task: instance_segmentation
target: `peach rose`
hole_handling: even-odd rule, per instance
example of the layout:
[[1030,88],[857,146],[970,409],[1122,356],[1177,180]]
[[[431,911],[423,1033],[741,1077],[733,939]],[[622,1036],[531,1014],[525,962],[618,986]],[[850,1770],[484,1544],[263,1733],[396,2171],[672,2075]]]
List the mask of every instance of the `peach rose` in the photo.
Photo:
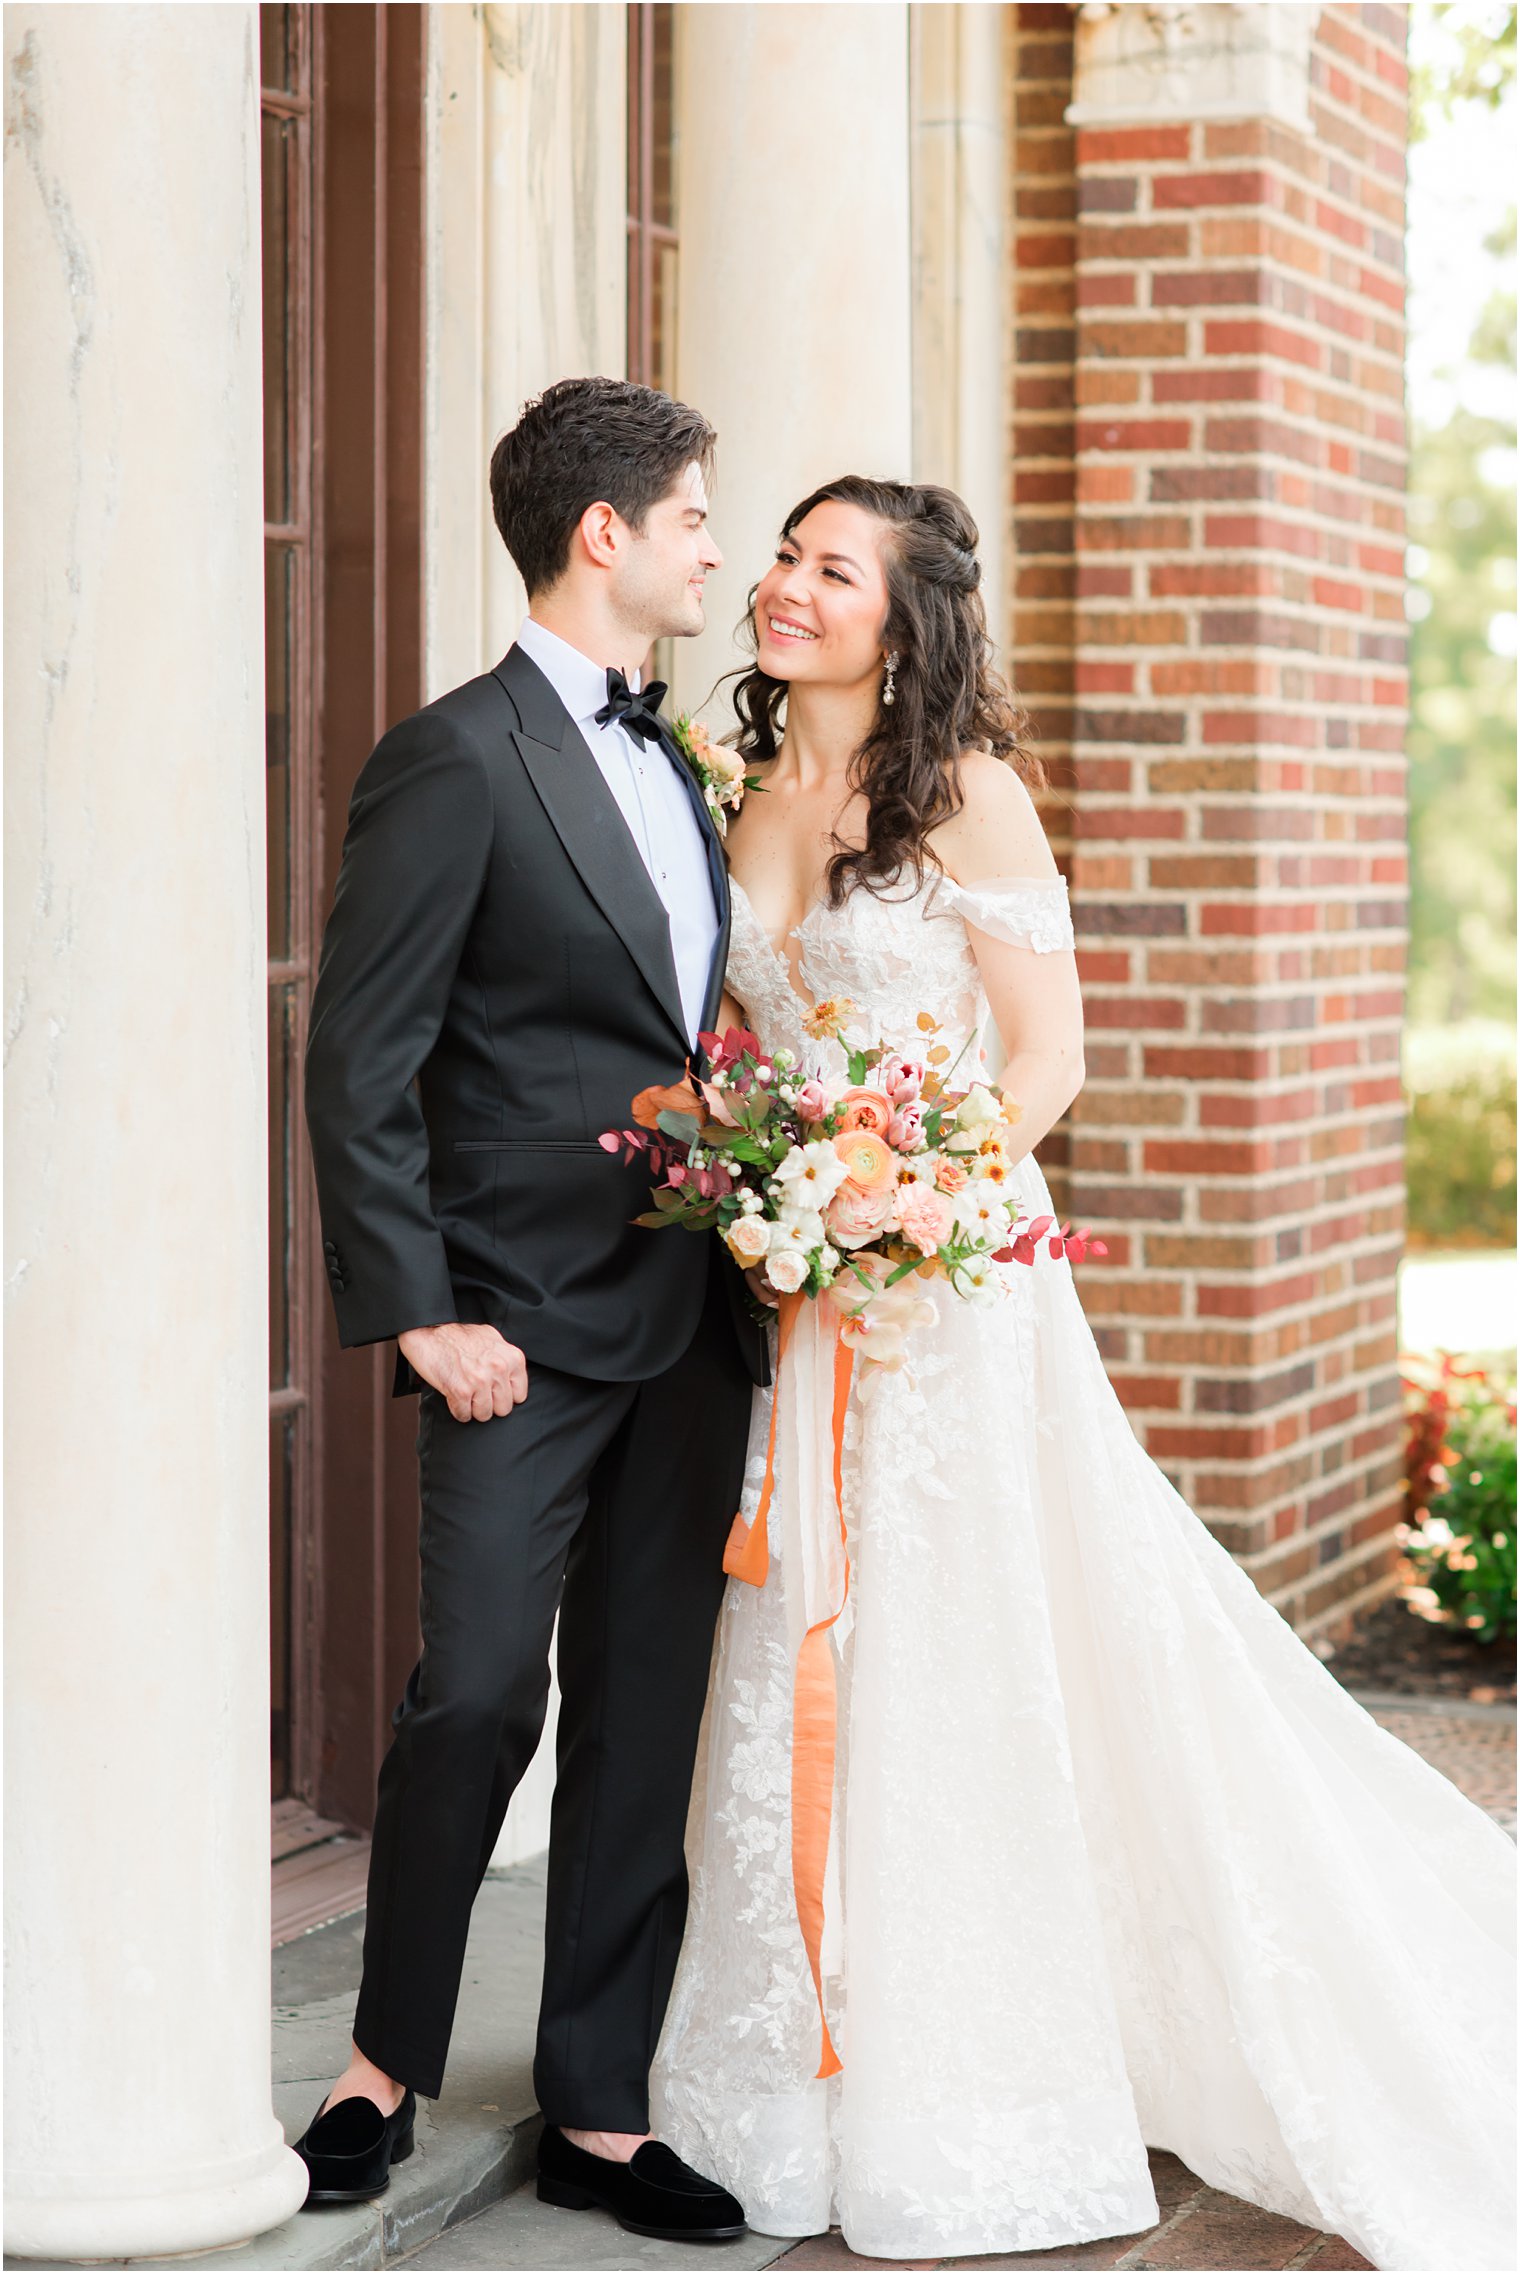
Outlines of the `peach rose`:
[[885,1137],[891,1123],[893,1110],[891,1100],[880,1090],[864,1087],[845,1089],[840,1100],[842,1133],[860,1129]]
[[845,1166],[848,1179],[864,1190],[874,1191],[894,1184],[897,1164],[884,1134],[863,1128],[852,1128],[841,1132],[833,1139],[833,1149]]
[[742,1267],[748,1268],[766,1255],[771,1239],[771,1225],[758,1215],[744,1215],[734,1221],[723,1236],[729,1251]]
[[961,1192],[968,1180],[968,1172],[962,1165],[947,1156],[941,1155],[935,1163],[935,1183],[940,1192],[951,1195]]
[[885,1230],[892,1217],[897,1196],[892,1183],[872,1190],[847,1180],[838,1190],[824,1211],[824,1221],[830,1238],[838,1248],[851,1249],[864,1245]]
[[927,1256],[935,1253],[950,1234],[955,1218],[948,1198],[929,1187],[915,1183],[905,1188],[899,1196],[899,1221],[904,1237]]

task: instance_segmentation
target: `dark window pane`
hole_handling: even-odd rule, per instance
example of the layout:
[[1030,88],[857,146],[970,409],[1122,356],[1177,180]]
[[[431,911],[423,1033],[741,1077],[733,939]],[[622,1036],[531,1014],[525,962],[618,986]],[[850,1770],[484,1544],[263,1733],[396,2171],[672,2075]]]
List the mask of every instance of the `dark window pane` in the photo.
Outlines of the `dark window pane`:
[[270,1423],[270,1481],[269,1530],[270,1585],[271,1758],[272,1801],[286,1796],[291,1784],[291,1554],[293,1521],[294,1415],[272,1415]]
[[678,265],[675,245],[659,244],[653,248],[652,271],[650,365],[648,383],[667,392],[674,393]]
[[289,1378],[290,1342],[291,1251],[293,1228],[293,1147],[291,1077],[293,1006],[289,987],[271,989],[269,1009],[269,1138],[270,1380],[272,1389],[285,1385]]
[[653,195],[652,212],[647,218],[672,229],[675,225],[674,75],[675,7],[664,0],[651,8],[653,51],[653,113],[651,122]]
[[260,5],[261,84],[268,89],[286,92],[297,92],[297,10],[294,6],[276,5]]
[[281,523],[291,519],[290,434],[293,404],[292,363],[294,348],[290,233],[294,214],[292,183],[298,129],[295,122],[268,115],[262,119],[263,358],[265,518]]
[[294,691],[293,661],[297,560],[290,547],[274,543],[266,547],[265,573],[266,691],[266,833],[268,954],[275,961],[288,957],[291,945],[292,892],[291,888],[292,746]]

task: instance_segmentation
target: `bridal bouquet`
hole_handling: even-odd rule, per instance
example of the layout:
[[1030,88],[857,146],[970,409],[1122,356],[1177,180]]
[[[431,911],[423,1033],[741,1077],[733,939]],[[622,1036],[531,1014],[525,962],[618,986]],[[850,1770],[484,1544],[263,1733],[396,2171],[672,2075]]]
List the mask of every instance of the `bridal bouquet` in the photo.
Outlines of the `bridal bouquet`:
[[[1106,1244],[1047,1215],[1027,1220],[1014,1194],[1009,1142],[1022,1108],[983,1083],[952,1089],[954,1066],[933,1019],[921,1014],[922,1058],[886,1049],[849,1049],[845,1080],[829,1080],[782,1049],[768,1054],[745,1028],[701,1036],[709,1074],[645,1090],[632,1101],[633,1128],[604,1133],[600,1145],[629,1162],[643,1152],[654,1176],[653,1208],[636,1221],[655,1228],[716,1229],[741,1267],[758,1270],[779,1296],[826,1297],[843,1314],[840,1335],[864,1357],[895,1370],[910,1326],[933,1316],[923,1282],[938,1280],[972,1302],[994,1298],[997,1263],[1032,1263],[1043,1239],[1054,1257],[1106,1253]],[[812,1038],[839,1037],[855,1006],[836,999],[816,1006],[805,1023]]]

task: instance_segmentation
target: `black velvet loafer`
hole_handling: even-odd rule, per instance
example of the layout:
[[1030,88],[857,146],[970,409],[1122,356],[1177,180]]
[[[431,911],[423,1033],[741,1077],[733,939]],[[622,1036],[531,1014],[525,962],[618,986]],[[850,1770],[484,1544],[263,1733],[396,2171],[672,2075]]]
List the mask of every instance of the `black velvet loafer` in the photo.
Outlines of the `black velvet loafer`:
[[537,2193],[540,2201],[568,2209],[604,2208],[631,2234],[681,2243],[734,2240],[746,2231],[744,2212],[736,2198],[686,2165],[667,2145],[653,2140],[643,2143],[626,2165],[585,2151],[569,2141],[559,2129],[545,2124],[539,2144]]
[[369,2200],[387,2189],[392,2165],[405,2160],[413,2151],[416,2102],[413,2090],[408,2086],[394,2114],[387,2117],[376,2103],[363,2096],[350,2096],[329,2109],[323,2104],[293,2150],[307,2166],[310,2181],[306,2206]]

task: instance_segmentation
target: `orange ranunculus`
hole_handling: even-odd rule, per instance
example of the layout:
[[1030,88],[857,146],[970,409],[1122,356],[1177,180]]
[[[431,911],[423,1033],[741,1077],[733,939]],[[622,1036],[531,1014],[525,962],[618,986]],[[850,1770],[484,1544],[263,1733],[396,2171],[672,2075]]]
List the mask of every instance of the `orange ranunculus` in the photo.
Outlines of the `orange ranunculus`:
[[699,1122],[707,1118],[704,1102],[688,1079],[676,1084],[651,1086],[639,1092],[632,1101],[631,1111],[634,1122],[640,1127],[652,1130],[658,1129],[658,1115],[663,1111],[693,1115]]
[[896,1183],[896,1157],[883,1135],[861,1126],[843,1131],[833,1139],[833,1148],[845,1165],[850,1180],[863,1191],[874,1192]]
[[941,1192],[952,1195],[961,1192],[968,1180],[968,1173],[965,1168],[947,1155],[940,1155],[935,1164],[935,1183]]
[[841,1134],[861,1129],[886,1138],[893,1115],[893,1107],[888,1097],[881,1091],[867,1087],[852,1087],[844,1091],[839,1102],[841,1111]]

